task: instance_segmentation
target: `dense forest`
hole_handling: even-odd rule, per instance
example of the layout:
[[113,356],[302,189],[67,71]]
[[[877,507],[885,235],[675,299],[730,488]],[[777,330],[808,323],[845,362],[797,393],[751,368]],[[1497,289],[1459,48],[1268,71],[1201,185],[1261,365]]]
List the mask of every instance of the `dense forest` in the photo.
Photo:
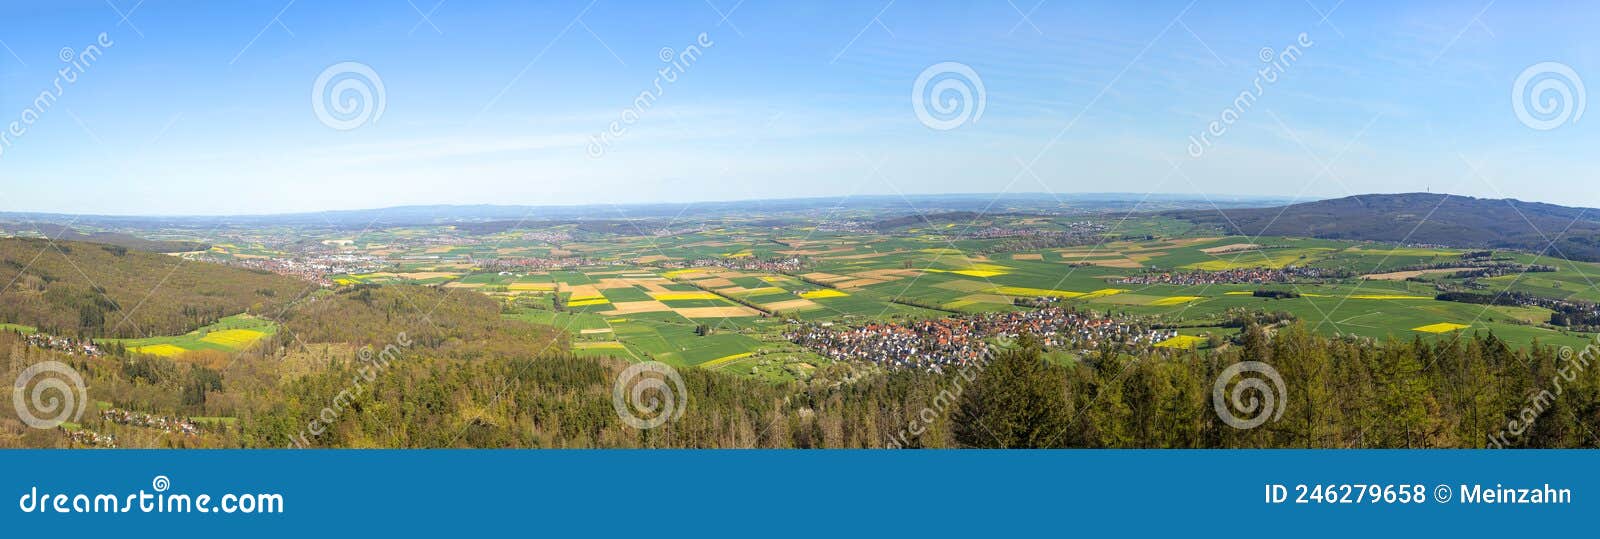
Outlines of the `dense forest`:
[[0,272],[11,282],[0,294],[0,322],[26,325],[54,335],[100,338],[130,338],[183,333],[240,312],[270,313],[295,300],[313,285],[286,277],[217,265],[188,262],[173,256],[145,252],[114,245],[35,239],[0,238]]
[[166,240],[152,240],[121,232],[86,232],[67,226],[44,222],[22,222],[20,223],[6,223],[8,229],[28,232],[51,238],[57,242],[67,241],[96,243],[121,247],[128,249],[158,253],[179,253],[208,250],[211,246],[202,242]]
[[[232,358],[68,358],[88,381],[92,398],[114,407],[167,411],[178,416],[231,416],[239,419],[192,438],[148,436],[123,428],[125,443],[159,447],[498,447],[815,448],[946,447],[1221,448],[1225,447],[1394,448],[1453,447],[1598,447],[1600,440],[1590,425],[1600,424],[1600,376],[1587,366],[1587,353],[1552,349],[1516,350],[1491,336],[1436,343],[1380,342],[1319,337],[1297,323],[1248,327],[1237,344],[1215,352],[1102,350],[1069,365],[1046,362],[1027,337],[970,370],[939,375],[908,372],[861,373],[844,364],[826,367],[809,382],[777,385],[700,369],[682,369],[688,399],[681,418],[647,431],[629,427],[612,407],[612,388],[626,361],[572,357],[551,329],[490,317],[497,305],[483,297],[419,287],[352,288],[320,295],[284,319],[285,329],[266,345]],[[1226,367],[1244,359],[1271,364],[1285,381],[1281,417],[1249,430],[1228,426],[1214,409],[1213,382]],[[0,446],[70,446],[63,432],[28,429],[9,416],[0,420]],[[11,351],[13,371],[42,358],[43,351],[25,349],[15,333],[0,332],[0,349]],[[119,430],[90,416],[85,428]]]
[[[457,364],[444,360],[408,361],[381,382],[354,418],[340,425],[325,441],[332,446],[435,447],[751,447],[788,448],[958,447],[1211,448],[1223,447],[1394,448],[1483,447],[1494,443],[1530,447],[1600,447],[1591,425],[1600,421],[1600,377],[1556,350],[1515,351],[1491,336],[1441,344],[1331,340],[1313,335],[1301,325],[1291,325],[1274,332],[1255,325],[1245,334],[1244,344],[1219,354],[1155,352],[1138,358],[1111,349],[1068,368],[1046,362],[1026,342],[997,356],[968,379],[961,372],[942,376],[902,372],[883,374],[852,381],[782,387],[690,368],[683,373],[689,396],[683,418],[653,430],[634,430],[621,423],[610,404],[611,383],[625,364],[552,355]],[[1226,426],[1213,409],[1212,383],[1224,368],[1239,360],[1268,361],[1286,382],[1282,417],[1249,431]],[[347,366],[307,375],[285,386],[287,402],[326,402],[353,373]],[[282,446],[309,410],[286,406],[273,409],[247,433],[252,445]],[[1533,426],[1518,435],[1507,431],[1512,419]],[[1535,421],[1523,420],[1528,408],[1536,411]]]

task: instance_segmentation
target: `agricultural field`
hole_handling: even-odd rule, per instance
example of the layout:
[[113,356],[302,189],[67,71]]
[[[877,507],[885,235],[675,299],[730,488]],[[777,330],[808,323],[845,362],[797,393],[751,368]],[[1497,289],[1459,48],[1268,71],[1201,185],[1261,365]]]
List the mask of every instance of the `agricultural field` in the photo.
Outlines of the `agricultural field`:
[[277,326],[269,321],[249,315],[243,314],[225,318],[215,323],[183,335],[104,341],[119,343],[133,353],[173,358],[197,351],[238,352],[277,332]]
[[[776,382],[803,380],[832,361],[788,341],[784,332],[800,323],[858,325],[1001,313],[1055,305],[1137,317],[1180,331],[1162,348],[1209,350],[1238,333],[1222,324],[1243,313],[1286,313],[1322,333],[1377,339],[1459,339],[1491,333],[1518,345],[1584,346],[1591,335],[1552,325],[1554,310],[1533,304],[1489,305],[1437,300],[1442,291],[1466,291],[1487,296],[1511,292],[1562,301],[1600,302],[1600,265],[1514,251],[1491,253],[1493,262],[1542,269],[1466,276],[1468,249],[1290,237],[1228,235],[1211,226],[1154,215],[1127,218],[1084,214],[1015,213],[887,216],[882,210],[846,210],[770,216],[733,212],[710,219],[631,219],[452,224],[359,228],[289,226],[234,230],[221,238],[197,238],[192,231],[172,230],[162,238],[205,242],[206,252],[173,254],[281,273],[284,265],[327,288],[410,284],[491,298],[502,306],[501,316],[565,332],[572,353],[718,370]],[[192,351],[238,351],[277,330],[265,321],[235,317],[188,334],[121,341],[141,353],[177,358]],[[1232,279],[1194,280],[1193,275],[1234,274]],[[1054,360],[1073,362],[1072,354],[1054,354]],[[1283,274],[1316,276],[1274,280]]]
[[[1552,311],[1537,307],[1488,306],[1435,300],[1441,288],[1467,284],[1455,274],[1466,250],[1301,238],[1224,236],[1205,228],[1156,216],[1115,223],[1132,234],[1105,234],[1099,240],[1061,247],[1013,243],[966,234],[975,227],[1069,227],[1069,219],[1004,216],[983,224],[914,222],[888,233],[828,231],[802,224],[787,227],[755,226],[732,219],[671,233],[618,226],[601,235],[567,224],[534,234],[514,230],[476,237],[454,227],[391,229],[337,239],[337,245],[351,253],[390,260],[385,270],[335,276],[339,285],[405,282],[440,286],[453,292],[483,294],[505,303],[506,317],[559,328],[570,334],[574,353],[717,369],[775,380],[794,379],[828,362],[782,339],[789,320],[854,324],[884,320],[910,320],[1023,309],[1018,303],[1042,299],[1080,308],[1147,317],[1187,329],[1165,348],[1204,348],[1214,335],[1225,338],[1236,331],[1217,327],[1233,311],[1287,312],[1322,333],[1384,339],[1450,339],[1490,332],[1515,343],[1582,346],[1590,336],[1548,325]],[[1507,263],[1554,266],[1556,271],[1486,277],[1472,284],[1491,293],[1513,291],[1560,299],[1600,301],[1599,266],[1507,251],[1496,256]],[[1124,280],[1154,273],[1199,273],[1304,270],[1308,267],[1343,276],[1301,283],[1125,284]],[[495,265],[506,260],[552,261],[548,265]],[[1285,292],[1283,299],[1254,297],[1263,288]],[[788,267],[762,261],[804,261]]]

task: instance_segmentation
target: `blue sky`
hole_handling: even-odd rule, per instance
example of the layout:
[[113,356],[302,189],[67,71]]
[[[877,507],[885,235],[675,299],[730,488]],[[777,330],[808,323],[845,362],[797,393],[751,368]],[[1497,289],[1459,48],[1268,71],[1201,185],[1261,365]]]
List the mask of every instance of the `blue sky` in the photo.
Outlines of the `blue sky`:
[[[63,47],[79,54],[103,32],[112,43],[19,135],[0,142],[0,211],[130,214],[226,214],[368,208],[407,204],[571,204],[962,192],[1145,192],[1274,195],[1313,199],[1371,192],[1433,191],[1600,207],[1594,151],[1600,120],[1594,111],[1545,131],[1520,122],[1511,98],[1519,74],[1538,63],[1555,62],[1600,85],[1600,11],[1587,2],[1078,2],[1025,0],[958,2],[593,1],[510,2],[453,0],[310,1],[62,0],[0,4],[0,129],[22,117],[40,92],[54,88]],[[311,95],[320,73],[345,61],[370,66],[382,83],[382,115],[343,131],[318,119]],[[982,114],[944,130],[932,129],[917,116],[911,91],[923,70],[946,61],[969,66],[983,85]],[[1255,88],[1264,48],[1279,54],[1303,33],[1310,44],[1245,108],[1233,107],[1238,93]],[[703,34],[710,44],[643,108],[633,106],[639,93],[655,90],[664,47],[681,54]],[[1196,158],[1190,141],[1231,108],[1234,121]],[[597,144],[598,137],[631,108],[625,134]],[[955,111],[957,120],[976,115],[973,99]],[[1576,116],[1576,97],[1584,92],[1555,109]]]

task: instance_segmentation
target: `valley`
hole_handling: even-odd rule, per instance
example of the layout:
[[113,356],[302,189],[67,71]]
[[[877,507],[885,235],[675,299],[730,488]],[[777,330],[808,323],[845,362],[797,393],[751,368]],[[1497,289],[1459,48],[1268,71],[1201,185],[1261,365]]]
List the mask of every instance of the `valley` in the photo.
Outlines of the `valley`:
[[[956,204],[931,214],[858,207],[803,207],[769,214],[728,210],[677,217],[370,224],[361,228],[304,224],[214,225],[203,235],[188,227],[90,229],[77,236],[114,233],[206,247],[163,254],[27,234],[0,240],[0,263],[14,272],[0,316],[14,359],[64,355],[87,364],[103,418],[73,424],[61,439],[75,444],[137,446],[317,445],[292,417],[318,417],[318,402],[359,389],[366,398],[400,399],[343,423],[334,413],[334,446],[634,445],[640,441],[601,422],[582,433],[503,406],[507,390],[557,408],[601,404],[604,374],[573,375],[652,361],[746,389],[713,397],[742,416],[810,414],[789,404],[798,392],[826,400],[882,384],[930,384],[980,360],[978,351],[1022,339],[1060,369],[1090,372],[1127,361],[1209,361],[1253,353],[1263,336],[1291,330],[1327,345],[1362,349],[1506,346],[1532,356],[1586,347],[1600,327],[1600,264],[1518,249],[1233,233],[1206,219],[1184,219],[1171,212],[1128,212],[1118,204],[1050,208],[1038,201],[984,214]],[[728,443],[798,443],[750,438],[734,425],[718,424],[690,438],[647,442],[699,447],[719,435]],[[152,434],[128,413],[187,420],[185,428]],[[413,392],[391,384],[440,388],[439,404],[416,411]],[[406,356],[364,381],[376,349]],[[411,429],[402,434],[368,429],[394,413]],[[877,435],[857,433],[833,443],[873,446]],[[543,373],[523,386],[516,365]],[[356,385],[340,390],[339,379],[354,376]],[[508,380],[498,387],[474,376]]]

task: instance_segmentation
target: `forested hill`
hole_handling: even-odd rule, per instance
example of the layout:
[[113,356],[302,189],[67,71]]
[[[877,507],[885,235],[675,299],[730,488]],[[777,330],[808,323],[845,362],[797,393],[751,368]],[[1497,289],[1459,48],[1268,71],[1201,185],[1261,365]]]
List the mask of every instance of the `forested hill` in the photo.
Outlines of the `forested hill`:
[[288,303],[312,284],[276,275],[199,262],[185,261],[176,257],[133,250],[121,246],[67,241],[48,242],[36,239],[0,238],[0,310],[0,322],[31,326],[48,333],[66,336],[127,338],[185,333],[226,316],[248,311],[261,312]]
[[1454,195],[1413,193],[1364,195],[1270,208],[1176,211],[1165,215],[1198,223],[1219,226],[1231,234],[1309,237],[1346,240],[1400,242],[1470,248],[1503,248],[1542,252],[1554,241],[1548,255],[1578,260],[1600,262],[1600,210],[1568,207],[1507,199],[1481,199]]
[[120,232],[86,232],[67,226],[50,223],[20,223],[6,227],[14,231],[24,231],[36,233],[53,239],[58,242],[64,240],[114,245],[130,249],[160,253],[178,253],[207,250],[212,246],[200,242],[168,240],[152,240]]

